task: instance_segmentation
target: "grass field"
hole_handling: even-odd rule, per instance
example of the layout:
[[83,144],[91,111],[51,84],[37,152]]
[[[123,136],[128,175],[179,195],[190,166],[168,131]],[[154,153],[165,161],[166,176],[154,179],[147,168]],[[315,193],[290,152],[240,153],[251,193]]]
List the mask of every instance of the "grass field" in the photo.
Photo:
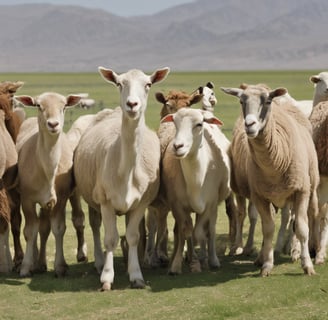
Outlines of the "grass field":
[[[75,258],[76,239],[70,218],[70,209],[68,205],[67,228],[65,239],[65,255],[70,268],[67,277],[56,279],[53,272],[54,244],[53,236],[49,238],[48,255],[48,272],[43,274],[35,274],[32,278],[22,279],[14,272],[7,275],[0,275],[0,319],[180,319],[328,319],[328,264],[315,267],[317,274],[311,277],[303,275],[300,263],[292,263],[290,257],[285,255],[276,258],[272,275],[267,278],[259,278],[259,270],[253,264],[256,254],[250,257],[231,257],[227,255],[227,239],[228,225],[223,206],[218,208],[217,239],[221,268],[217,271],[204,271],[198,274],[191,274],[185,266],[183,274],[175,277],[168,276],[166,269],[153,270],[145,269],[143,271],[147,286],[145,290],[131,290],[125,268],[120,247],[115,254],[115,276],[114,291],[103,293],[97,291],[100,287],[99,277],[93,267],[93,248],[92,237],[87,218],[85,231],[88,247],[89,263],[77,264]],[[225,95],[219,90],[220,86],[237,87],[241,82],[252,83],[262,82],[272,87],[286,87],[295,99],[312,99],[313,88],[308,79],[319,71],[312,71],[253,72],[171,73],[167,79],[151,88],[146,118],[147,124],[154,129],[158,128],[160,105],[155,101],[154,94],[158,90],[166,93],[171,89],[179,89],[191,92],[199,86],[211,81],[215,84],[218,101],[215,113],[224,121],[224,131],[230,139],[233,125],[240,111],[239,103],[235,98]],[[96,112],[105,106],[113,107],[119,104],[117,88],[104,82],[97,73],[66,74],[45,74],[1,74],[1,80],[18,80],[25,81],[25,86],[17,93],[22,94],[36,95],[46,91],[54,91],[64,94],[86,92],[97,101],[97,107],[89,110],[74,109],[66,113],[66,130],[79,115]],[[261,241],[260,220],[256,230],[256,247],[260,247]],[[170,249],[172,249],[172,220],[170,216]],[[124,221],[122,217],[118,218],[122,234]],[[28,109],[28,116],[34,115],[36,110]],[[245,239],[247,235],[248,222],[245,224]],[[279,227],[279,215],[277,215],[277,224]]]

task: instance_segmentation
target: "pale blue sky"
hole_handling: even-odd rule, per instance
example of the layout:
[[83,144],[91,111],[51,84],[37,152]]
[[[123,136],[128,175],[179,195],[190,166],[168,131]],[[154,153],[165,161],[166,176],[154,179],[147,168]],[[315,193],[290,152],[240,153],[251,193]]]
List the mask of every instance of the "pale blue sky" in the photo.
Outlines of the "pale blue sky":
[[26,3],[47,3],[67,5],[79,5],[87,7],[100,8],[108,11],[114,14],[122,16],[131,16],[152,14],[160,11],[177,5],[187,3],[194,2],[197,0],[0,0],[0,5],[10,5]]

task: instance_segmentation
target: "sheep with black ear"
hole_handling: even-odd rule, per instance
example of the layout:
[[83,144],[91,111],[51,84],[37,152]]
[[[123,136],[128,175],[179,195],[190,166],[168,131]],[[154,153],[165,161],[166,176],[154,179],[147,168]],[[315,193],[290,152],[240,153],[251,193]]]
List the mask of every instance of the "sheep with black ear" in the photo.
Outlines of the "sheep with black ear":
[[214,85],[212,82],[208,82],[205,86],[201,86],[198,88],[198,92],[203,96],[201,101],[202,105],[202,109],[207,111],[214,112],[214,107],[217,103],[217,99],[215,95],[214,89]]
[[272,242],[274,234],[274,211],[273,206],[281,208],[290,203],[295,214],[295,232],[301,244],[301,265],[306,274],[311,275],[315,273],[309,252],[309,226],[316,220],[318,213],[317,189],[319,182],[318,160],[311,134],[311,124],[303,114],[295,108],[289,105],[277,106],[273,99],[286,93],[286,89],[280,88],[271,91],[262,86],[249,86],[244,89],[240,88],[220,88],[226,93],[237,97],[240,101],[242,108],[242,114],[236,124],[233,139],[238,139],[237,143],[247,152],[247,159],[248,181],[251,201],[253,202],[260,214],[262,222],[263,242],[262,247],[256,262],[261,268],[262,277],[270,274],[274,263]]

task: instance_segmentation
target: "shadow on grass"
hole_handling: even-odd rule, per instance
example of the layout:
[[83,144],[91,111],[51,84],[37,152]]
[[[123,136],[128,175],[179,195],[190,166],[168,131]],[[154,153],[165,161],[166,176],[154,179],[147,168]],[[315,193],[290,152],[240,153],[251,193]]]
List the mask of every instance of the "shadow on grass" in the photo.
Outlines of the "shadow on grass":
[[[168,275],[168,268],[157,269],[143,268],[143,274],[148,290],[152,292],[160,292],[183,288],[215,286],[219,284],[239,279],[250,277],[260,277],[260,269],[253,264],[257,254],[250,256],[235,256],[219,255],[221,266],[217,271],[207,270],[200,273],[190,273],[188,265],[183,265],[183,269],[182,274],[175,276]],[[81,291],[88,292],[98,291],[101,287],[100,278],[94,267],[93,262],[81,263],[71,264],[65,277],[56,278],[52,270],[41,274],[34,274],[31,278],[23,279],[16,273],[12,273],[0,276],[0,284],[16,286],[27,284],[31,291],[48,293],[59,292],[77,292]],[[114,258],[115,279],[113,287],[113,290],[125,290],[130,288],[130,285],[125,263],[123,257],[119,256]],[[291,259],[288,255],[275,258],[275,266],[280,264],[291,263]]]

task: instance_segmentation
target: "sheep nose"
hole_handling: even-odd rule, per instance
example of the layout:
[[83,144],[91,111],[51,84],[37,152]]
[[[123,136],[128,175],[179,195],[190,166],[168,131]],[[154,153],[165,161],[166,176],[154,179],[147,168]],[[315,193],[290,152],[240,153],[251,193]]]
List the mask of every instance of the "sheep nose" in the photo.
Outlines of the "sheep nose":
[[128,106],[132,109],[139,104],[138,103],[138,102],[127,101],[126,105],[127,103],[127,107]]
[[53,129],[57,127],[59,124],[59,122],[57,121],[49,121],[47,122],[49,127]]
[[173,146],[175,150],[177,150],[183,147],[185,145],[182,143],[174,143]]

